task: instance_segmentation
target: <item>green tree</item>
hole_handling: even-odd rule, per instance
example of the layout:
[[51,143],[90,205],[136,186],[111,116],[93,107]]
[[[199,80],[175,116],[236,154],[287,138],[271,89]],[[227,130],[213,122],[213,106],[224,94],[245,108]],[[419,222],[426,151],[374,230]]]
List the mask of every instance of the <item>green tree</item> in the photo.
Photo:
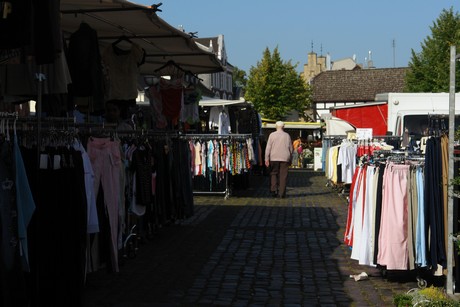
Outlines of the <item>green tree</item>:
[[233,71],[232,81],[234,87],[239,87],[243,88],[246,86],[247,82],[247,78],[246,73],[244,70],[240,70],[238,67],[234,66]]
[[252,66],[250,72],[246,88],[245,99],[252,102],[256,110],[266,118],[275,119],[285,119],[288,113],[293,110],[298,111],[302,116],[309,105],[311,100],[311,91],[309,87],[295,70],[295,66],[291,65],[291,61],[283,62],[277,47],[271,52],[267,47],[264,51],[262,60],[258,62],[256,67]]
[[[406,91],[411,92],[449,92],[450,46],[453,45],[459,46],[460,42],[460,14],[454,12],[452,7],[448,10],[444,9],[438,18],[430,28],[433,35],[427,37],[421,45],[421,52],[417,53],[412,49],[411,61],[409,63],[409,70],[406,76]],[[459,71],[457,68],[456,76],[457,84],[459,84]]]
[[237,95],[237,99],[239,97],[244,97],[245,90],[247,83],[247,78],[246,73],[244,70],[240,70],[238,67],[234,66],[233,70],[232,79],[232,85],[235,90],[236,88],[236,92],[234,89],[234,93]]

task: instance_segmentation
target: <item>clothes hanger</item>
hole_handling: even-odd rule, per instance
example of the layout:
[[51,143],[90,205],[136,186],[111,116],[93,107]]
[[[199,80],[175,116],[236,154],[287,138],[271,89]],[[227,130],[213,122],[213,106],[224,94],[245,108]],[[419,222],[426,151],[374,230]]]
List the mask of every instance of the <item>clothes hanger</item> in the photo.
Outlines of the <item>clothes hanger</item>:
[[160,73],[160,75],[167,75],[172,76],[178,78],[180,78],[185,75],[186,71],[183,69],[177,64],[172,60],[170,60],[153,72]]
[[112,44],[112,46],[116,46],[121,42],[126,42],[132,44],[134,43],[125,35],[120,36],[117,40],[115,40]]
[[[5,130],[6,136],[6,140],[8,141],[12,140],[10,138],[9,119],[7,119],[6,122],[6,126]],[[14,121],[14,127],[13,125],[14,131],[14,137],[16,137],[16,118]]]
[[0,136],[5,136],[5,120],[3,117],[0,121]]
[[115,54],[118,55],[126,55],[130,53],[131,52],[131,48],[133,44],[133,43],[127,36],[123,35],[113,42],[112,43],[112,48]]

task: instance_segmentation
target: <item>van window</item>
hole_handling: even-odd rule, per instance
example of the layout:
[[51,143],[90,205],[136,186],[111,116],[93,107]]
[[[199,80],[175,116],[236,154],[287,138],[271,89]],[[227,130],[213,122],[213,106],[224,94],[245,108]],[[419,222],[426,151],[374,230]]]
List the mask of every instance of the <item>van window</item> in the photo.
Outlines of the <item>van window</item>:
[[[410,135],[419,136],[426,136],[430,134],[429,127],[429,115],[406,115],[404,118],[404,128],[408,129]],[[449,119],[448,115],[444,115],[439,117],[434,123],[434,129],[439,131],[440,129],[445,131],[449,129]],[[460,121],[460,115],[455,115],[455,128],[457,129],[459,125]]]

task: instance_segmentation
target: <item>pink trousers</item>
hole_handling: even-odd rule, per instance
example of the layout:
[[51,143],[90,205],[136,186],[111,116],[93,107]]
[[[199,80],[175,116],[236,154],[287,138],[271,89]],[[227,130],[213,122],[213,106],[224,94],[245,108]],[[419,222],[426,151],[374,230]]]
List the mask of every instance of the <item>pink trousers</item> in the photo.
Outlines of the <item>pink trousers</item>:
[[120,174],[122,167],[120,146],[119,141],[113,141],[108,138],[90,138],[88,142],[87,150],[93,169],[95,178],[94,183],[96,198],[99,191],[100,186],[102,186],[105,207],[107,216],[109,221],[111,238],[110,249],[112,263],[112,267],[115,272],[119,272],[118,261],[118,242],[119,212],[120,178]]
[[386,265],[388,270],[404,270],[408,269],[409,254],[408,251],[408,197],[407,189],[409,169],[410,165],[402,165],[390,163],[386,167],[383,180],[381,223],[379,235],[379,248],[378,252],[377,263],[381,265]]

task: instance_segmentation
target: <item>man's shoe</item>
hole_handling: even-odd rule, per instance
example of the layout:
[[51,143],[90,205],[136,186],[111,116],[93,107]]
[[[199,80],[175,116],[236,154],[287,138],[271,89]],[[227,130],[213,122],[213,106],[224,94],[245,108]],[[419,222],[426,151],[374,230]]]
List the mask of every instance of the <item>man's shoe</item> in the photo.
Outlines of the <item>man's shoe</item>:
[[279,194],[275,191],[272,191],[271,193],[272,197],[277,197],[278,195]]
[[286,194],[282,194],[278,196],[280,197],[278,198],[286,198]]

